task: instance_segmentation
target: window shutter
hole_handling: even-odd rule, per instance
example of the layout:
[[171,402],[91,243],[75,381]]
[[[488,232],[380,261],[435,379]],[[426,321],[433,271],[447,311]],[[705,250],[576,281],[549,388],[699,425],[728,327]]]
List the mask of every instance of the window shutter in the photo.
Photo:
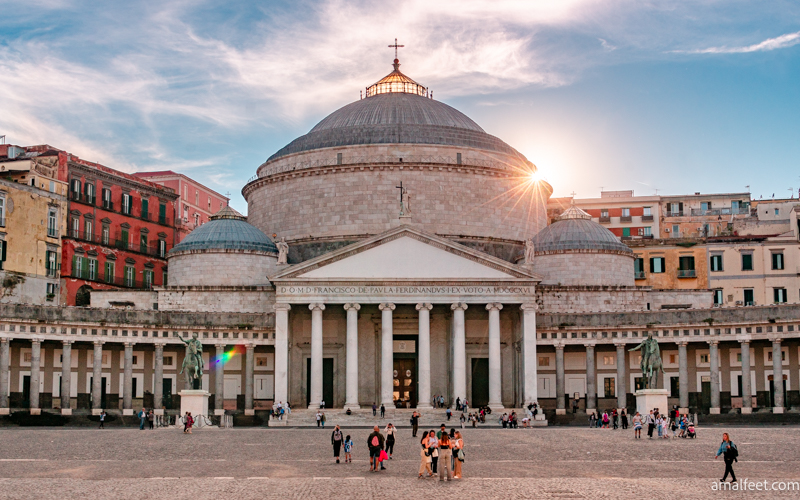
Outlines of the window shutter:
[[77,270],[77,255],[73,255],[72,262],[72,266],[73,276],[76,276]]
[[679,202],[679,212],[683,212],[683,203],[681,202]]
[[5,262],[7,257],[7,242],[4,240],[0,240],[0,262]]
[[655,269],[654,268],[654,258],[650,258],[650,273],[653,273]]

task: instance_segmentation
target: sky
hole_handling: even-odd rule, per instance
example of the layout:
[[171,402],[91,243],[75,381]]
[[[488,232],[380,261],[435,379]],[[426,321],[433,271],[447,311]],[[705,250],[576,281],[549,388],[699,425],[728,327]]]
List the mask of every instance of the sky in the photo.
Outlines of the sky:
[[391,71],[394,37],[400,42],[401,71],[433,90],[435,98],[456,108],[525,155],[554,187],[554,196],[596,197],[603,190],[634,190],[636,195],[741,192],[751,191],[754,198],[787,197],[800,189],[800,1],[455,0],[374,2],[334,0],[265,2],[16,0],[0,0],[0,131],[8,143],[22,145],[47,144],[126,172],[169,169],[183,173],[222,193],[230,192],[234,209],[247,212],[240,189],[268,157],[335,110],[359,98],[359,92]]

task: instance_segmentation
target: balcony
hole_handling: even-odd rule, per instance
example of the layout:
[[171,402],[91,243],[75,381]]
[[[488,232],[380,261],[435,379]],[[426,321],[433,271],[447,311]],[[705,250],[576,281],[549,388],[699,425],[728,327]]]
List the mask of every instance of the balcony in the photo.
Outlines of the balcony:
[[654,220],[654,216],[652,215],[642,215],[641,217],[641,221],[644,222],[653,222]]
[[632,218],[629,214],[628,216],[622,215],[624,216],[620,216],[620,222],[628,222],[628,223],[632,222]]
[[683,269],[679,269],[677,272],[677,277],[680,278],[695,278],[696,276],[696,270],[693,269],[689,270]]
[[59,232],[57,228],[53,227],[48,227],[47,232],[47,236],[51,238],[59,238]]
[[109,280],[104,279],[101,277],[96,275],[92,276],[87,268],[79,272],[75,270],[70,274],[71,278],[79,279],[125,288],[145,290],[152,290],[153,284],[147,281],[143,280],[128,279],[124,277],[118,277],[116,276]]
[[600,216],[599,218],[599,222],[602,223],[610,223],[611,220],[609,216]]
[[634,278],[637,280],[642,280],[646,278],[645,272],[641,271],[643,272],[635,272],[634,274]]
[[666,212],[666,217],[680,217],[684,216],[684,212],[682,211],[677,211],[675,212],[669,211]]
[[166,253],[172,248],[164,241],[163,248],[160,240],[153,241],[145,245],[141,244],[135,245],[128,239],[121,238],[118,232],[113,239],[110,235],[94,234],[86,234],[80,231],[70,230],[67,234],[69,238],[81,241],[114,247],[118,249],[147,255],[159,258],[165,258]]
[[732,215],[749,214],[749,208],[718,208],[716,209],[709,209],[705,210],[701,209],[691,209],[691,216],[719,216]]
[[73,191],[70,191],[69,198],[72,201],[76,201],[82,203],[91,205],[95,205],[96,201],[96,197],[93,195],[89,195]]
[[46,268],[46,277],[49,278],[55,278],[59,277],[59,273],[58,269],[52,269],[48,268],[47,270]]
[[0,217],[0,227],[5,227],[6,225],[6,221],[5,217]]

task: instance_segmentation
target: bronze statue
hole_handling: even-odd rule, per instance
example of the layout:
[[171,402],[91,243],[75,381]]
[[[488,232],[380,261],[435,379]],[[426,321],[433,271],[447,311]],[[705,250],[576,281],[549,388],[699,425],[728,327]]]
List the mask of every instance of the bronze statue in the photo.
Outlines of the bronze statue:
[[196,331],[189,340],[185,340],[179,337],[181,341],[187,345],[187,349],[180,373],[184,373],[186,383],[193,388],[195,387],[194,381],[196,380],[198,389],[202,389],[202,378],[204,366],[202,351],[202,345],[198,338]]
[[640,365],[643,377],[645,377],[645,389],[651,389],[656,388],[658,373],[663,371],[663,367],[657,340],[654,339],[650,332],[647,338],[642,341],[639,345],[629,351],[641,350],[642,356]]

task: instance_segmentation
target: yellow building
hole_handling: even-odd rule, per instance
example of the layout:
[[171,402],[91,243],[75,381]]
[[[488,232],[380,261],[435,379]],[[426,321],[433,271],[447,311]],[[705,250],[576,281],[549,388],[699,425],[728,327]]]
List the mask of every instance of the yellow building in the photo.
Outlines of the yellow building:
[[634,252],[635,256],[634,267],[635,282],[637,286],[649,286],[655,289],[708,289],[708,272],[707,245],[701,240],[690,240],[635,240],[626,242]]

